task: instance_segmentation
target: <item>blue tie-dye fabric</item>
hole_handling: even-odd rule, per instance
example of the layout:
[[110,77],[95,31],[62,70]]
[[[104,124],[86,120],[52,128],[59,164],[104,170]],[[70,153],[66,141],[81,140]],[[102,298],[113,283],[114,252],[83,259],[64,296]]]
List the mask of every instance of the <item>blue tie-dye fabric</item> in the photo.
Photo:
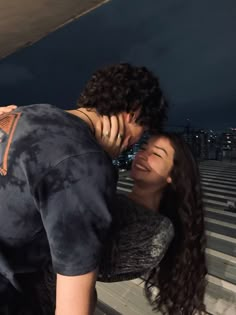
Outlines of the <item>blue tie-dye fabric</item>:
[[38,104],[22,107],[5,117],[0,123],[0,166],[2,170],[0,177],[0,278],[5,279],[0,284],[0,290],[3,294],[7,287],[12,286],[19,291],[23,290],[23,279],[25,275],[39,271],[52,260],[54,271],[64,275],[78,275],[90,272],[98,266],[101,250],[111,224],[110,202],[115,190],[116,178],[110,158],[97,143],[88,126],[80,119],[53,106],[44,104]]

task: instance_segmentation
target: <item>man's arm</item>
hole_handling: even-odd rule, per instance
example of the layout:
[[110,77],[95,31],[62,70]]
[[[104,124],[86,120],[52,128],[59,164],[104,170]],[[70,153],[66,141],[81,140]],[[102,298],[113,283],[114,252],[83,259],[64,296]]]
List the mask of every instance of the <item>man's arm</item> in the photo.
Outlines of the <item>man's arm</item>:
[[56,315],[92,315],[94,312],[96,304],[95,286],[97,275],[97,270],[91,272],[84,275],[76,276],[64,276],[57,273],[57,282],[56,305]]
[[111,197],[113,196],[115,188],[115,182],[113,178],[113,172],[109,165],[110,161],[105,153],[97,151],[76,156],[72,156],[62,160],[53,167],[40,180],[35,190],[35,198],[46,231],[50,249],[54,271],[57,273],[57,288],[56,315],[89,315],[93,314],[95,294],[96,268],[98,268],[104,245],[110,230],[112,219],[112,215],[108,207],[111,203]]

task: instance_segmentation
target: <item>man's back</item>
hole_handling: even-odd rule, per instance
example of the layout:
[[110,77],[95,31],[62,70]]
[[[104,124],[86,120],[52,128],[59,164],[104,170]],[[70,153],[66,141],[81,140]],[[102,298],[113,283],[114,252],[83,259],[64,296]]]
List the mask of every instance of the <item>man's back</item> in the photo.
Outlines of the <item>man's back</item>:
[[[49,105],[33,105],[22,108],[0,119],[0,220],[1,224],[0,235],[0,276],[18,290],[24,290],[26,284],[25,275],[37,272],[52,260],[55,271],[65,275],[79,275],[90,271],[96,268],[100,248],[110,224],[111,218],[107,205],[115,187],[113,172],[109,158],[97,143],[88,127],[81,119]],[[1,283],[0,290],[4,291],[6,287]]]

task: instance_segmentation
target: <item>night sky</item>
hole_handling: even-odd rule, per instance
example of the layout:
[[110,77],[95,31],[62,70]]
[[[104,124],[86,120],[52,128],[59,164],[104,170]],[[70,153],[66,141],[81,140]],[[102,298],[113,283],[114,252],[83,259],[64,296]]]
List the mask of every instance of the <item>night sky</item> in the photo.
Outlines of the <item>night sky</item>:
[[231,0],[114,0],[60,29],[32,46],[24,49],[0,61],[0,104],[14,103],[24,105],[34,103],[50,103],[66,109],[74,107],[75,101],[92,72],[103,65],[120,62],[129,62],[134,64],[147,66],[159,76],[162,87],[170,103],[169,126],[181,126],[186,124],[186,119],[190,119],[191,125],[197,128],[223,129],[229,127],[236,127],[236,0]]

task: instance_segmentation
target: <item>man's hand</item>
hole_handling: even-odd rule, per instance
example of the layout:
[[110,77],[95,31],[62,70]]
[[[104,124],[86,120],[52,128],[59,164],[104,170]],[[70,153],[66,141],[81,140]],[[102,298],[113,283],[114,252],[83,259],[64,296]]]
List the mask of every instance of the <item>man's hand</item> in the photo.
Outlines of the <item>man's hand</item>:
[[114,115],[110,117],[106,116],[103,116],[102,120],[98,123],[101,123],[101,126],[97,127],[96,130],[96,138],[97,140],[108,154],[113,158],[114,158],[118,157],[121,152],[125,149],[124,144],[125,132],[125,128],[124,119],[121,113],[118,115]]
[[7,105],[9,106],[0,107],[0,115],[2,115],[10,112],[17,108],[17,106],[15,105]]
[[95,285],[97,276],[97,271],[94,271],[87,274],[79,276],[64,276],[57,274],[57,282],[56,305],[56,315],[92,315],[95,309],[96,301]]

